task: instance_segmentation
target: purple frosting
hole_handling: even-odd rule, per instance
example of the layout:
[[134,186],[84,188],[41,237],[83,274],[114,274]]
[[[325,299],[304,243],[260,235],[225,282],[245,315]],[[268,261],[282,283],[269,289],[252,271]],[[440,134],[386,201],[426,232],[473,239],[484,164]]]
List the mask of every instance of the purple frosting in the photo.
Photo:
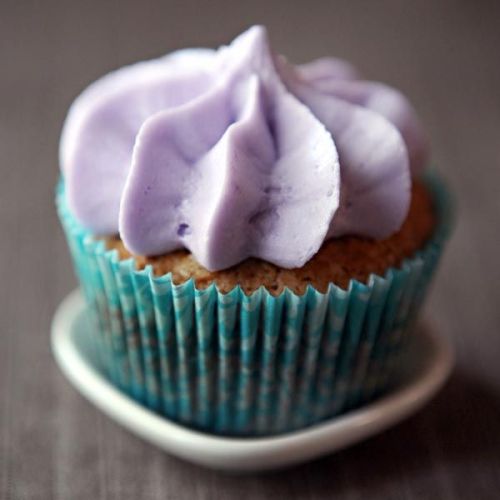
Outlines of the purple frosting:
[[216,51],[205,49],[182,50],[162,58],[120,69],[96,81],[75,100],[66,119],[61,139],[60,156],[70,207],[79,221],[98,235],[119,233],[128,249],[135,254],[156,255],[182,248],[190,249],[197,261],[210,270],[225,269],[250,257],[257,257],[286,268],[300,267],[310,259],[328,237],[350,234],[383,239],[398,230],[407,215],[411,194],[411,173],[420,170],[427,160],[426,142],[412,107],[398,91],[378,83],[363,81],[348,63],[328,57],[295,67],[272,51],[264,27],[252,27],[228,45]]

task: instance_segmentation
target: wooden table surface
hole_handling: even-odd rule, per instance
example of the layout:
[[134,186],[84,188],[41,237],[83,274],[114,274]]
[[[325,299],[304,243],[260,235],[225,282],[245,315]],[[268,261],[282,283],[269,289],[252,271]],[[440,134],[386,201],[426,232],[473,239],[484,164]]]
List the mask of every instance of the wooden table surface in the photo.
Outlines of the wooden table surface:
[[[500,235],[500,3],[456,1],[394,2],[251,1],[101,2],[37,2],[1,0],[0,9],[0,498],[5,499],[259,499],[263,498],[310,499],[500,499],[500,268],[498,264]],[[49,324],[57,304],[76,284],[53,204],[53,193],[58,174],[57,147],[61,124],[71,99],[88,83],[112,68],[188,45],[215,45],[226,42],[248,25],[258,22],[267,24],[276,47],[297,61],[331,53],[355,61],[369,78],[385,80],[402,89],[414,101],[432,141],[434,161],[447,178],[459,201],[459,221],[427,303],[426,314],[440,334],[453,341],[459,361],[448,385],[426,409],[399,426],[350,449],[294,469],[265,475],[237,477],[197,468],[170,457],[121,429],[84,400],[66,381],[55,364],[49,349]]]

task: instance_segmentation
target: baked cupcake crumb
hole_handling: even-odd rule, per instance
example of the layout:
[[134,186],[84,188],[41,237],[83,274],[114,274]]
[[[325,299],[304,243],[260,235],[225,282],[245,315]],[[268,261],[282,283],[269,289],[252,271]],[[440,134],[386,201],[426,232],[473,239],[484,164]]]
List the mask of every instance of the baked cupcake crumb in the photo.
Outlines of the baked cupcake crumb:
[[[432,235],[435,227],[435,216],[432,198],[421,181],[413,181],[411,206],[407,217],[400,230],[389,238],[382,240],[376,240],[354,236],[347,236],[331,239],[324,243],[316,255],[301,268],[291,269],[284,269],[258,259],[251,258],[229,269],[213,272],[209,271],[196,262],[191,254],[184,249],[156,257],[134,256],[137,269],[143,269],[147,265],[152,265],[155,275],[160,276],[171,272],[175,284],[180,284],[193,277],[198,289],[205,289],[214,281],[221,292],[227,293],[239,284],[247,295],[263,286],[273,295],[279,295],[286,286],[298,294],[303,294],[309,284],[324,293],[331,282],[346,289],[351,279],[366,283],[371,274],[383,275],[388,268],[400,266],[404,259],[411,257],[417,250],[422,248]],[[121,259],[126,259],[132,257],[118,237],[108,237],[105,241],[108,249],[116,249]]]

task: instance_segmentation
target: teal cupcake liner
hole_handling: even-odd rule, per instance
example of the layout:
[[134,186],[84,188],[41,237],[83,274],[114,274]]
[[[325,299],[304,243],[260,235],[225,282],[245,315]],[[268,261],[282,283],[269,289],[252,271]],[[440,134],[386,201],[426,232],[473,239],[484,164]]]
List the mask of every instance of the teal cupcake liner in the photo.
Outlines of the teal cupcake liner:
[[224,295],[214,284],[204,290],[197,289],[192,279],[180,285],[173,284],[171,275],[155,276],[151,267],[136,271],[133,259],[120,260],[117,251],[106,249],[103,241],[95,238],[74,219],[67,207],[63,181],[57,188],[56,203],[93,325],[89,332],[95,342],[102,366],[116,385],[140,402],[182,424],[209,432],[228,435],[269,435],[305,427],[366,403],[385,391],[411,337],[412,327],[451,227],[451,204],[446,190],[435,174],[427,173],[423,178],[433,195],[438,215],[438,224],[433,238],[424,248],[397,268],[389,268],[384,276],[371,275],[366,285],[352,279],[346,291],[332,283],[324,294],[310,286],[301,297],[287,288],[277,297],[262,288],[247,296],[239,286]]

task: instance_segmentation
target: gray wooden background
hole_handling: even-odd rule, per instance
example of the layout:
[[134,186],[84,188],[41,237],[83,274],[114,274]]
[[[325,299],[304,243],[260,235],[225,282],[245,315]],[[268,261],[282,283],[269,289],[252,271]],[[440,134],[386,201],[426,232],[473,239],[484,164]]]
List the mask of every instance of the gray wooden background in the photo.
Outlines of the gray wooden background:
[[[0,498],[5,499],[239,499],[275,498],[398,499],[500,499],[500,222],[500,3],[484,1],[352,2],[247,0],[243,1],[178,1],[40,2],[0,0]],[[335,455],[291,470],[259,476],[234,477],[204,470],[173,459],[116,426],[77,394],[57,369],[49,349],[49,324],[56,305],[76,284],[53,206],[53,190],[58,176],[57,145],[62,120],[73,97],[87,84],[111,68],[186,46],[221,44],[255,21],[267,24],[276,47],[297,61],[333,53],[356,62],[369,78],[391,82],[409,95],[420,113],[433,143],[434,160],[449,181],[460,203],[459,221],[425,311],[440,333],[452,340],[458,352],[458,366],[448,385],[431,405],[405,423],[373,439]]]

